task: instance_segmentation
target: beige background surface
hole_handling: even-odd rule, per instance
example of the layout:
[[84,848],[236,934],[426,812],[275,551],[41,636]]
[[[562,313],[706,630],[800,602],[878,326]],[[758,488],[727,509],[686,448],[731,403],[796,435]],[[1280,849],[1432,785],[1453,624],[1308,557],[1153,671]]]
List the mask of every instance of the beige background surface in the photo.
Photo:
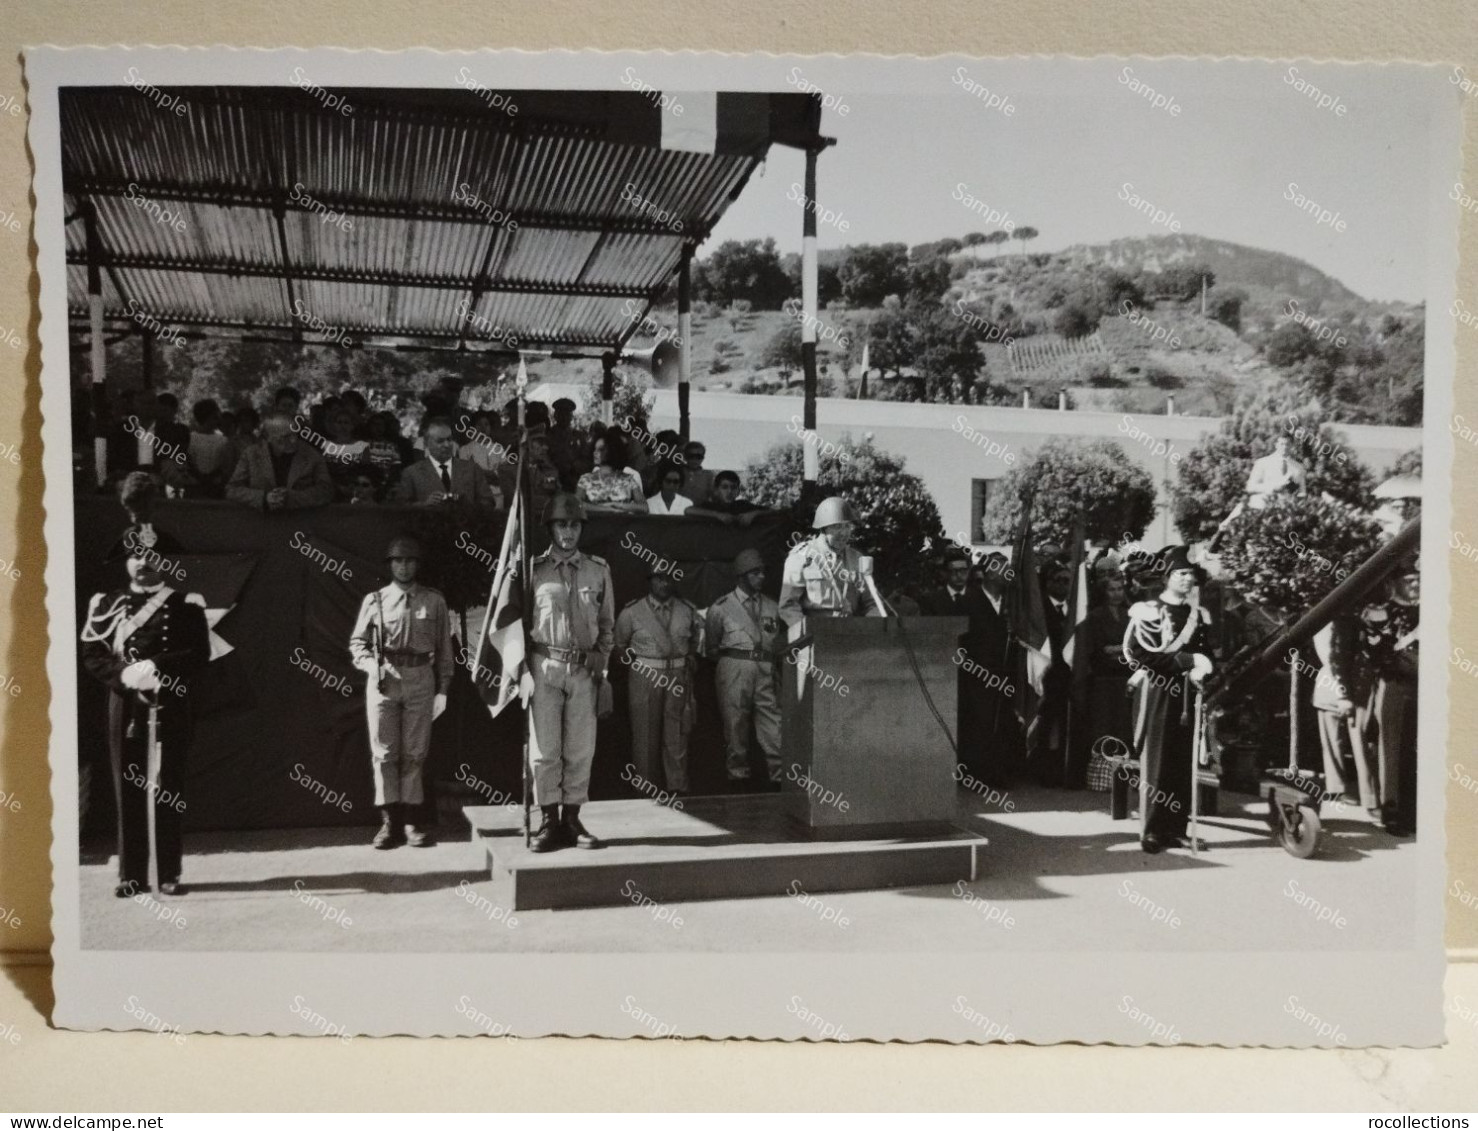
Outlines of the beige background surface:
[[[18,580],[0,575],[0,675],[20,693],[0,692],[0,948],[12,963],[47,949],[50,887],[46,633],[34,255],[21,48],[35,44],[125,43],[468,48],[482,47],[761,50],[798,53],[1153,54],[1420,60],[1459,64],[1478,76],[1478,21],[1463,1],[1190,5],[1181,0],[975,4],[869,0],[807,7],[780,0],[758,0],[734,6],[611,2],[462,4],[441,0],[411,3],[96,4],[5,1],[0,11],[0,371],[0,559],[19,570]],[[409,1053],[406,1040],[339,1042],[191,1037],[185,1058],[166,1056],[156,1035],[62,1034],[43,1027],[51,1000],[44,969],[9,967],[0,993],[0,1101],[25,1109],[330,1108],[507,1108],[700,1105],[833,1106],[1055,1107],[1076,1102],[1064,1084],[1087,1088],[1077,1103],[1090,1108],[1150,1105],[1144,1083],[1154,1082],[1158,1106],[1476,1106],[1470,1023],[1453,1019],[1455,1045],[1441,1052],[1308,1053],[762,1046],[661,1047],[645,1042],[461,1042],[453,1051],[437,1041]],[[1478,795],[1448,784],[1447,827],[1450,876],[1478,891]],[[1448,759],[1477,765],[1478,687],[1456,675]],[[1478,420],[1478,330],[1458,326],[1457,411]],[[1478,471],[1478,451],[1463,443],[1455,455],[1455,530],[1478,528],[1478,500],[1464,487]],[[1449,898],[1446,941],[1458,961],[1478,954],[1478,911]],[[1454,558],[1454,644],[1473,639],[1478,603],[1467,599],[1473,563]],[[1478,218],[1466,213],[1459,293],[1470,310],[1478,307]],[[1464,184],[1478,184],[1478,119],[1465,120]],[[1453,971],[1448,991],[1478,1006],[1478,967]],[[4,226],[13,211],[22,232]]]

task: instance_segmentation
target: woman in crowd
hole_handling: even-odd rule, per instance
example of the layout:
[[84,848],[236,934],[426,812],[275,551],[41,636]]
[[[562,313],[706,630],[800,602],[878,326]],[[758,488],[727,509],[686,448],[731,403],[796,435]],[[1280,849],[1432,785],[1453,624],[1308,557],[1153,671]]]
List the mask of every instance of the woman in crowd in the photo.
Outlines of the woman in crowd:
[[497,427],[493,410],[483,409],[476,412],[471,418],[472,432],[467,441],[462,444],[458,452],[459,457],[475,463],[487,476],[490,483],[497,483],[499,469],[516,457],[516,453],[493,437]]
[[336,400],[324,415],[324,433],[323,454],[340,499],[348,499],[352,493],[353,478],[360,465],[365,462],[369,444],[368,440],[355,440],[355,418],[352,409],[340,400]]
[[661,464],[657,478],[658,490],[647,498],[647,507],[650,514],[659,515],[677,516],[686,513],[693,504],[691,500],[680,493],[684,480],[684,474],[681,466],[670,462]]
[[608,432],[606,436],[596,442],[593,453],[595,466],[593,470],[581,476],[577,484],[576,494],[591,512],[648,514],[648,505],[642,490],[639,476],[635,476],[626,469],[623,447],[619,442],[619,435]]

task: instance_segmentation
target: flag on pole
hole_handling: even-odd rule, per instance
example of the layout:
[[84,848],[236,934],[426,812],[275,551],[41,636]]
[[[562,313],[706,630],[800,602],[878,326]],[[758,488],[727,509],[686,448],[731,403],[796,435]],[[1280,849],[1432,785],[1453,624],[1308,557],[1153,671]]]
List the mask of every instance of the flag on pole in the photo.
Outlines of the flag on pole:
[[1021,523],[1013,553],[1014,586],[1010,620],[1011,632],[1022,645],[1026,663],[1025,682],[1039,697],[1043,691],[1043,679],[1051,663],[1051,648],[1032,541],[1032,498],[1029,493],[1024,501]]
[[526,704],[534,683],[528,667],[524,619],[526,600],[523,565],[524,547],[524,503],[521,491],[515,491],[510,507],[501,550],[498,558],[478,650],[472,671],[472,679],[492,715],[497,716],[516,696]]

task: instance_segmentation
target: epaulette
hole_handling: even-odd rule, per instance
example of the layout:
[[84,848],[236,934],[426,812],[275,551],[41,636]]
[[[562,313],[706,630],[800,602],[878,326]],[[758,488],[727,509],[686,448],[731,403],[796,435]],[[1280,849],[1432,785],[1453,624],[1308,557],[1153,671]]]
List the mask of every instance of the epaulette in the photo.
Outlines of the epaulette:
[[639,604],[647,598],[643,597],[638,597],[628,602],[622,607],[624,611],[633,607]]
[[597,555],[591,554],[584,555],[591,561],[600,566],[605,568],[609,568],[605,559]]
[[183,597],[186,602],[204,609],[208,606],[206,600],[200,593],[190,592]]

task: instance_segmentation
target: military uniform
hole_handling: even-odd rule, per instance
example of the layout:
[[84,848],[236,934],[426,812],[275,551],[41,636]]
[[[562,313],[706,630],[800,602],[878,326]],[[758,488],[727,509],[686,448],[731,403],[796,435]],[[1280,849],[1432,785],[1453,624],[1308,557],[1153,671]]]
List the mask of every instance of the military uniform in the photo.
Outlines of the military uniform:
[[692,722],[694,690],[690,674],[701,644],[702,621],[692,603],[676,595],[661,603],[650,595],[628,603],[615,622],[615,646],[621,658],[632,667],[628,693],[632,731],[632,758],[637,772],[649,782],[665,780],[666,789],[676,792],[688,792],[687,745]]
[[778,696],[777,652],[785,629],[775,600],[763,594],[750,595],[741,587],[737,587],[711,604],[706,617],[706,645],[709,655],[717,657],[716,685],[725,741],[726,765],[729,780],[744,780],[750,776],[749,735],[751,720],[772,781],[780,781],[782,765],[781,744],[781,715]]
[[826,616],[883,615],[863,581],[859,568],[860,556],[850,545],[841,556],[832,551],[823,532],[796,545],[787,556],[783,570],[778,612],[787,625],[794,625],[804,617]]
[[[429,748],[436,695],[447,695],[454,674],[449,613],[441,593],[414,582],[407,589],[394,582],[364,597],[350,641],[350,649],[355,666],[370,675],[365,695],[375,786],[376,806],[420,805],[424,798],[422,774]],[[381,658],[399,673],[380,679],[378,665]]]
[[1173,603],[1156,598],[1131,605],[1123,652],[1132,672],[1128,682],[1135,695],[1134,726],[1135,748],[1141,764],[1142,836],[1170,842],[1185,836],[1191,805],[1195,689],[1190,678],[1196,654],[1210,656],[1210,612],[1193,601]]
[[529,633],[534,687],[531,700],[532,726],[530,745],[536,805],[583,805],[587,800],[596,733],[597,684],[594,673],[605,674],[613,644],[614,600],[609,568],[602,558],[577,552],[562,560],[552,547],[532,560],[532,619]]
[[[119,880],[137,890],[148,890],[150,851],[148,828],[149,793],[153,793],[156,858],[160,885],[177,883],[181,876],[183,788],[192,727],[188,680],[210,659],[210,641],[203,598],[196,594],[185,595],[163,584],[147,589],[132,585],[92,597],[82,635],[82,661],[86,671],[109,688],[108,739],[118,823]],[[157,722],[158,766],[150,766],[149,735],[151,709]],[[141,665],[153,664],[154,674]]]

